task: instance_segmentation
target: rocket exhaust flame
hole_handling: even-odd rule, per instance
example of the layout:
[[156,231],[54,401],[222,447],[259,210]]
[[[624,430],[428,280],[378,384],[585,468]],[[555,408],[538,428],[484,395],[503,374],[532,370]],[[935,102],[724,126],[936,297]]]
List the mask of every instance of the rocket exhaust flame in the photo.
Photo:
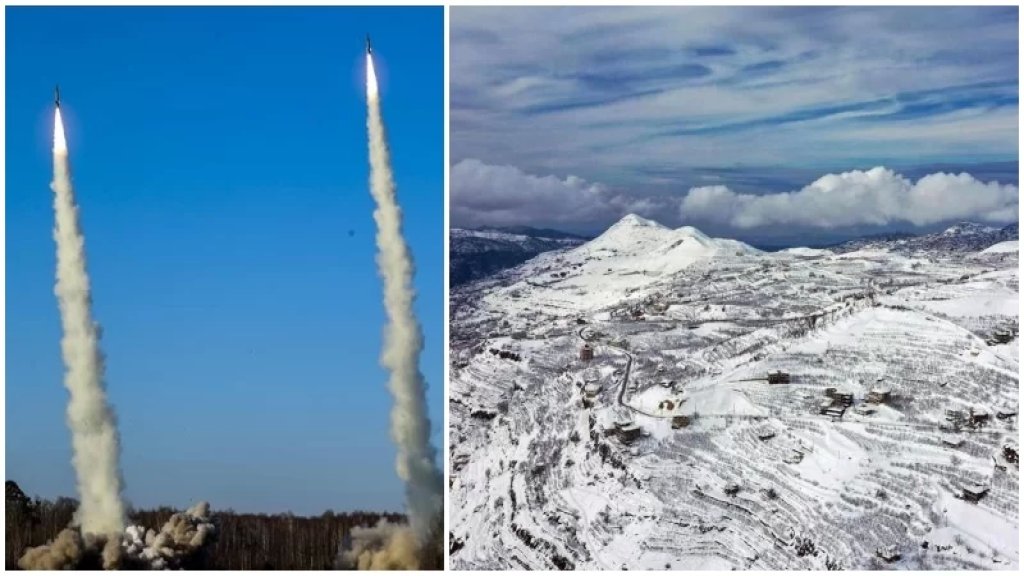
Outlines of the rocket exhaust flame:
[[65,367],[65,385],[69,393],[67,420],[71,432],[74,452],[73,460],[81,503],[75,518],[84,534],[108,535],[120,533],[124,528],[124,509],[121,496],[122,486],[119,464],[119,437],[113,412],[107,400],[104,382],[104,359],[99,345],[100,333],[92,315],[90,281],[87,273],[83,234],[80,228],[78,209],[75,204],[62,117],[58,107],[55,112],[53,153],[54,177],[51,187],[54,191],[55,226],[54,233],[57,249],[57,267],[55,293],[58,300],[63,331],[61,346]]
[[378,85],[373,62],[372,54],[367,51],[366,58],[367,80],[367,94],[368,100],[378,100]]
[[384,290],[384,302],[388,320],[380,363],[389,371],[389,388],[394,400],[391,416],[391,435],[398,449],[396,469],[406,488],[406,502],[409,526],[382,525],[372,529],[353,533],[353,549],[342,551],[340,560],[343,565],[368,568],[385,566],[419,568],[415,553],[425,544],[433,523],[443,508],[443,480],[435,461],[436,452],[430,441],[430,424],[426,411],[426,383],[419,369],[419,357],[423,346],[421,328],[413,310],[415,293],[412,283],[414,267],[409,249],[402,234],[402,214],[396,198],[372,55],[366,54],[370,174],[370,189],[376,204],[374,216],[377,225],[378,267]]

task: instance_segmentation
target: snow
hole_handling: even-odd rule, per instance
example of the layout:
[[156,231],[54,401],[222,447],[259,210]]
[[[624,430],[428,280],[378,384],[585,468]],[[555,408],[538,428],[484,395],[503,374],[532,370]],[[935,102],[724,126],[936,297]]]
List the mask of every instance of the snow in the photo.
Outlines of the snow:
[[803,257],[816,257],[830,255],[834,254],[830,250],[824,249],[817,249],[805,247],[797,247],[780,250],[776,253],[781,254],[785,254]]
[[[649,284],[652,279],[675,273],[700,261],[760,253],[756,249],[735,240],[710,238],[691,226],[674,230],[634,215],[628,215],[595,239],[576,248],[553,255],[542,255],[523,266],[526,278],[498,291],[493,295],[494,300],[506,299],[511,292],[531,292],[534,302],[562,308],[592,310],[622,300],[632,290]],[[574,293],[585,293],[586,299],[567,297]]]
[[955,535],[959,534],[968,537],[960,539],[973,544],[972,548],[997,552],[999,556],[1016,561],[1019,556],[1019,528],[1016,523],[1008,520],[984,506],[984,499],[976,504],[955,498],[952,494],[944,493],[935,506],[935,513],[942,515],[943,521],[953,528],[948,528],[935,534],[935,543],[957,546]]
[[[1018,568],[1018,467],[996,459],[1006,438],[1016,438],[1016,416],[957,433],[965,442],[955,447],[945,445],[945,410],[978,407],[990,412],[1019,398],[1019,343],[988,345],[988,336],[1018,323],[1018,265],[1015,251],[982,258],[967,251],[917,250],[912,257],[876,247],[842,254],[800,250],[764,253],[687,228],[673,230],[646,219],[628,217],[594,240],[571,250],[540,256],[492,279],[452,291],[450,445],[454,454],[470,455],[452,475],[451,533],[466,545],[451,557],[456,569],[554,569],[564,560],[577,569],[690,569],[825,570],[827,561],[846,569],[873,568],[876,549],[894,545],[903,558],[884,567],[919,569]],[[853,393],[853,406],[837,421],[817,413],[828,387]],[[975,505],[951,497],[964,482],[984,482],[991,490]],[[616,421],[636,424],[643,434],[628,444],[607,429]],[[888,404],[865,404],[866,392],[881,385],[893,391]],[[943,552],[920,547],[928,539],[957,542],[967,543]],[[584,407],[582,385],[588,378],[600,384],[589,407]],[[789,384],[767,384],[767,374],[780,369],[793,375]],[[521,360],[500,359],[487,350],[509,346]],[[796,542],[810,540],[818,554],[797,555]],[[578,360],[584,340],[594,346],[594,360]],[[672,428],[672,417],[681,414],[695,416],[685,427]],[[472,416],[479,411],[499,413],[490,420]],[[513,341],[510,333],[525,330],[530,337]],[[725,487],[735,482],[740,491],[726,495]]]
[[1018,240],[1008,241],[1000,242],[981,251],[982,254],[997,253],[1014,253],[1018,252]]

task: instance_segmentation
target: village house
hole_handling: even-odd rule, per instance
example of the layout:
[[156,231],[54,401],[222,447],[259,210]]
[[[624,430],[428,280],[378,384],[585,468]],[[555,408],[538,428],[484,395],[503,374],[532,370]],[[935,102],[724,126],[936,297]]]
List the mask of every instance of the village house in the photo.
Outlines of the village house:
[[891,396],[891,389],[885,386],[877,385],[868,392],[867,401],[874,404],[882,404],[887,402]]
[[1013,332],[1007,329],[1000,329],[995,332],[991,337],[988,342],[990,344],[1002,344],[1009,343],[1013,338]]
[[951,409],[947,409],[945,412],[945,419],[956,427],[967,421],[967,417],[965,412],[961,410]]
[[863,416],[869,416],[876,413],[876,408],[862,404],[857,406],[852,410],[857,414]]
[[975,408],[971,408],[969,412],[969,421],[971,425],[978,426],[989,421],[990,417],[990,413],[984,408],[977,407]]
[[686,427],[690,424],[690,417],[685,415],[677,415],[672,418],[672,423],[671,425],[673,429],[678,429]]
[[620,441],[627,444],[631,443],[642,436],[642,428],[635,423],[631,423],[618,429],[618,434]]
[[845,412],[846,408],[842,406],[836,406],[834,405],[827,409],[824,414],[829,417],[833,420],[838,420],[842,418]]
[[998,408],[996,412],[996,418],[1001,420],[1005,420],[1013,417],[1017,415],[1018,411],[1018,407],[1015,403],[1008,405],[1004,405]]
[[848,408],[852,405],[854,400],[853,393],[843,392],[836,392],[833,396],[833,400],[834,404]]
[[964,441],[963,437],[961,436],[950,434],[946,434],[941,437],[941,441],[943,445],[953,448],[957,448],[963,445]]
[[592,360],[594,356],[594,352],[592,347],[587,343],[580,349],[580,360],[585,362]]
[[990,487],[977,483],[968,483],[961,486],[962,494],[963,499],[970,502],[979,502],[988,492]]
[[896,545],[891,545],[876,548],[876,556],[886,562],[890,563],[900,559],[901,556]]

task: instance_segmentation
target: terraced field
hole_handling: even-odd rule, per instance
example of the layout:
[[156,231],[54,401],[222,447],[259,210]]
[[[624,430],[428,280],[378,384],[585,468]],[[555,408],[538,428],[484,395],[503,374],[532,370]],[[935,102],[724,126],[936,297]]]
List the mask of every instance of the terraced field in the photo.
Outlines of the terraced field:
[[[1018,286],[1016,253],[900,255],[882,252],[767,254],[730,247],[639,282],[623,251],[597,264],[586,245],[569,253],[546,254],[492,280],[473,284],[453,294],[451,401],[451,518],[454,568],[580,568],[860,569],[875,568],[1017,569],[1019,560],[1017,513],[1019,482],[1016,452],[1019,370],[1016,338]],[[851,405],[838,416],[821,413],[821,404],[848,393]],[[570,293],[607,277],[596,304]],[[979,485],[983,493],[977,503],[964,499],[964,489]],[[766,375],[779,370],[789,376],[785,384],[768,384]],[[880,402],[868,402],[869,391],[882,389],[890,395]],[[559,279],[536,288],[537,271]],[[579,360],[584,342],[594,348],[593,360]],[[561,294],[561,263],[573,280]]]

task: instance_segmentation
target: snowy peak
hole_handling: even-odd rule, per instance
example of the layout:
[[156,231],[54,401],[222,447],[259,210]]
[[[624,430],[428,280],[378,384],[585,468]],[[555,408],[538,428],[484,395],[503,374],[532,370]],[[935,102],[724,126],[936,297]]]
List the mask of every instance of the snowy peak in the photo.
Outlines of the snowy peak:
[[655,244],[668,238],[672,230],[652,220],[645,219],[634,214],[629,214],[610,227],[593,241],[584,245],[594,250],[612,250],[627,249],[641,245]]
[[664,230],[668,230],[667,227],[653,220],[647,219],[632,213],[623,217],[615,224],[610,227],[609,230],[621,228],[629,228],[640,227],[655,228]]
[[690,226],[685,226],[675,230],[675,236],[679,238],[692,238],[703,244],[711,243],[713,239],[702,232],[698,229]]
[[[750,246],[735,240],[711,238],[696,228],[689,226],[672,229],[654,221],[632,214],[624,217],[594,240],[582,246],[576,250],[591,253],[599,253],[603,251],[611,251],[623,256],[631,256],[639,260],[649,260],[653,257],[661,257],[682,256],[684,260],[691,261],[695,258],[705,257],[722,250],[733,252],[754,253],[759,252]],[[675,268],[676,262],[668,268]]]

